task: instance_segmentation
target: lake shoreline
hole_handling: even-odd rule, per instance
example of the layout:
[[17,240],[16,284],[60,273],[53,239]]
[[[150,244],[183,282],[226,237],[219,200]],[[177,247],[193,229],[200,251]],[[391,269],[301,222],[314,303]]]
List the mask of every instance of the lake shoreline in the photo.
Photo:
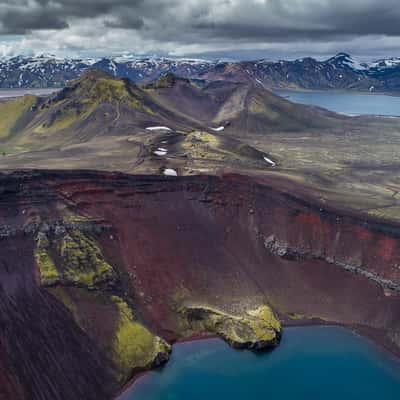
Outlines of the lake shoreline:
[[274,94],[294,103],[323,108],[336,113],[352,116],[369,116],[392,117],[400,117],[400,94],[377,92],[370,92],[343,90],[314,90],[292,89],[273,89]]
[[[316,319],[311,319],[309,320],[301,320],[297,321],[287,320],[282,323],[282,328],[296,328],[329,327],[333,327],[342,328],[351,332],[356,335],[367,339],[370,343],[388,356],[400,365],[400,349],[395,349],[394,346],[388,346],[382,336],[365,328],[361,327],[351,326],[340,323],[324,321]],[[150,372],[167,367],[169,362],[168,360],[160,367],[153,369],[142,371],[132,377],[117,393],[114,397],[114,400],[120,400],[121,396],[125,394],[128,390],[132,390],[137,382],[148,377]],[[214,334],[202,333],[178,339],[170,344],[173,345],[187,343],[194,343],[199,341],[216,339],[224,341],[220,336]]]
[[344,94],[355,94],[366,95],[377,96],[382,95],[380,96],[400,97],[400,92],[388,92],[372,91],[372,92],[365,90],[366,91],[361,90],[341,89],[316,89],[294,88],[271,88],[270,90],[276,94],[279,94],[276,92],[282,92],[289,91],[287,92],[308,93],[321,93]]
[[45,97],[60,91],[64,88],[11,88],[7,89],[2,87],[0,90],[0,101],[6,101],[15,99],[19,97],[22,97],[26,95],[32,95],[40,97]]
[[[168,365],[169,360],[162,365],[156,368],[148,370],[142,371],[136,374],[120,389],[114,397],[115,400],[118,400],[126,391],[130,389],[141,379],[142,379],[152,371],[163,368]],[[205,340],[215,339],[219,339],[224,340],[220,336],[213,334],[204,333],[202,334],[200,333],[189,336],[177,339],[176,341],[170,342],[172,346],[176,344],[190,343]]]

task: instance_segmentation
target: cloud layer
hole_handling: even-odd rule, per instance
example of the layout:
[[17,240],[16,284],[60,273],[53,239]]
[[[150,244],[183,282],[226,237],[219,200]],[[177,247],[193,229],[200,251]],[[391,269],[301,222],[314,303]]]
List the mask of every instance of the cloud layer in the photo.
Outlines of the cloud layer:
[[73,55],[107,55],[124,52],[170,54],[174,55],[193,54],[225,55],[248,58],[260,54],[288,57],[304,54],[326,54],[338,51],[352,51],[361,55],[389,54],[395,56],[400,52],[400,8],[396,0],[198,0],[0,0],[0,55],[33,52],[50,52]]

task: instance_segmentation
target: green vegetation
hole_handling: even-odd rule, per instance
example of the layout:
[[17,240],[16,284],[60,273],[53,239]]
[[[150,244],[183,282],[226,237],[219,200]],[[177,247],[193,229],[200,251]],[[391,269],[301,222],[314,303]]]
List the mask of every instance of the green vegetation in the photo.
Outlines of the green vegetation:
[[223,153],[218,151],[218,146],[220,142],[216,136],[206,132],[200,132],[196,131],[191,133],[187,135],[182,143],[182,147],[185,151],[189,153],[191,157],[196,158],[203,158],[215,160],[223,160]]
[[267,117],[270,120],[276,120],[280,118],[280,114],[269,107],[267,102],[260,96],[253,96],[250,101],[249,108],[250,113],[256,114],[260,114]]
[[121,105],[125,105],[133,109],[147,113],[154,114],[153,110],[145,104],[144,93],[138,88],[125,80],[110,77],[104,74],[91,71],[81,78],[71,82],[67,90],[68,95],[62,96],[56,100],[51,100],[45,104],[41,112],[45,113],[47,109],[52,109],[57,107],[57,109],[48,119],[48,120],[35,128],[35,132],[41,134],[47,134],[57,132],[67,128],[73,124],[89,117],[102,104],[111,104],[116,107],[117,115],[116,119],[119,119],[120,109]]
[[97,104],[103,102],[107,102],[112,103],[116,101],[127,105],[135,109],[150,113],[152,113],[152,110],[144,105],[143,100],[143,96],[139,89],[128,85],[126,81],[117,79],[106,78],[97,80],[95,84],[90,87],[86,101]]
[[290,319],[295,320],[313,320],[328,321],[327,319],[320,316],[312,315],[307,315],[300,313],[289,313],[288,316]]
[[258,349],[277,344],[280,337],[281,325],[271,309],[266,305],[261,305],[254,309],[248,309],[238,315],[232,314],[210,306],[195,306],[185,307],[180,311],[193,331],[205,331],[218,334],[234,347],[245,347]]
[[[275,315],[270,307],[265,305],[261,305],[255,309],[246,310],[247,314],[254,318],[249,320],[249,323],[258,337],[262,337],[266,333],[265,328],[265,325],[267,325],[277,332],[281,331],[281,325],[279,319]],[[267,333],[269,337],[270,332]]]
[[[48,289],[50,293],[68,309],[77,325],[92,339],[113,363],[117,380],[122,384],[129,380],[135,371],[148,369],[157,366],[162,362],[168,360],[171,348],[164,340],[153,334],[135,318],[132,310],[126,301],[120,297],[99,290],[91,291],[84,288],[56,286]],[[108,326],[102,326],[104,323],[102,315]]]
[[13,100],[5,101],[0,101],[0,139],[6,139],[12,134],[15,127],[19,119],[25,115],[25,113],[29,112],[36,103],[37,99],[35,96],[29,95],[19,97]]
[[[105,260],[99,246],[93,237],[77,229],[64,229],[65,231],[53,234],[41,232],[37,235],[35,255],[40,274],[42,285],[47,286],[50,293],[68,309],[77,325],[91,337],[114,362],[117,380],[123,384],[131,377],[134,371],[152,367],[169,358],[170,346],[160,338],[154,335],[144,326],[136,320],[130,307],[122,298],[101,290],[101,283],[109,284],[115,281],[116,275],[113,269]],[[99,342],[99,315],[105,315],[110,324],[103,332],[103,336]],[[84,218],[71,214],[67,216],[70,221],[81,222]]]
[[40,234],[37,240],[37,246],[35,250],[35,257],[40,273],[41,284],[46,286],[55,284],[60,282],[60,274],[49,252],[49,242],[47,238],[44,234]]
[[128,379],[131,376],[134,369],[139,369],[150,368],[160,356],[167,359],[170,352],[170,346],[160,338],[154,335],[146,328],[134,319],[134,316],[128,304],[119,297],[113,295],[112,299],[119,310],[119,322],[116,331],[113,349],[114,349],[114,360],[120,372],[119,380],[123,381]]
[[115,276],[114,270],[103,258],[100,248],[92,238],[84,234],[78,230],[70,230],[58,243],[59,252],[64,268],[63,275],[65,280],[69,282],[83,285],[89,288],[92,288],[101,283],[113,280]]
[[66,232],[60,237],[54,237],[51,242],[43,232],[38,235],[35,253],[36,260],[40,271],[41,281],[43,285],[52,285],[60,282],[64,284],[81,286],[92,289],[104,283],[109,283],[115,281],[116,275],[113,268],[106,262],[98,245],[93,238],[76,229],[73,229]]
[[191,81],[188,79],[182,78],[177,76],[172,73],[167,73],[159,78],[148,86],[149,89],[157,89],[170,88],[174,86],[177,81],[183,81],[191,85]]

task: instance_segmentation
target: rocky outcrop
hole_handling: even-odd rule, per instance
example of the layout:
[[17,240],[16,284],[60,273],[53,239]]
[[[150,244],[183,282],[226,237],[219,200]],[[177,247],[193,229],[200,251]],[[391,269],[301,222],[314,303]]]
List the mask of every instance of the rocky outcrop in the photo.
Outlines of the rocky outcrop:
[[119,378],[120,382],[125,382],[132,377],[134,372],[146,369],[155,368],[168,361],[171,351],[171,347],[167,342],[151,333],[148,329],[136,320],[131,309],[127,303],[123,301],[120,297],[112,296],[112,300],[118,308],[119,314],[119,320],[113,345],[113,351],[116,363],[120,372]]
[[312,259],[321,260],[350,272],[361,275],[385,288],[400,292],[400,283],[387,279],[382,278],[377,274],[366,270],[360,263],[354,264],[343,262],[325,254],[322,252],[315,252],[307,249],[290,247],[287,243],[279,241],[273,234],[267,238],[265,238],[264,243],[266,249],[280,257],[295,261],[296,260]]
[[40,231],[35,238],[36,245],[35,254],[36,261],[39,268],[41,284],[47,286],[58,284],[82,286],[89,289],[92,289],[106,285],[112,286],[116,284],[117,276],[112,266],[108,264],[94,238],[77,229],[73,229],[59,233],[50,239],[46,232]]
[[181,312],[191,330],[195,332],[199,332],[203,331],[217,334],[226,340],[232,347],[239,348],[245,348],[258,350],[276,346],[279,342],[281,335],[281,324],[269,306],[265,305],[261,305],[254,309],[248,309],[243,311],[238,316],[209,306],[194,306],[184,307]]

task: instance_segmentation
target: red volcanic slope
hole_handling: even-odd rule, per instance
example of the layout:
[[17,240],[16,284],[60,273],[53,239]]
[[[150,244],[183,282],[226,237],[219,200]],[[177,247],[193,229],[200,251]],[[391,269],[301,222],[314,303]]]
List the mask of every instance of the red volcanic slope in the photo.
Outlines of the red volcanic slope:
[[172,342],[182,335],[176,314],[175,304],[182,301],[206,304],[227,309],[234,303],[267,301],[287,323],[312,318],[342,324],[367,334],[398,353],[400,348],[400,226],[322,208],[318,205],[281,192],[273,185],[257,183],[250,178],[237,176],[213,177],[206,176],[173,178],[86,172],[28,172],[0,176],[0,234],[1,238],[0,272],[0,399],[108,399],[116,392],[118,384],[112,374],[112,366],[102,350],[104,327],[112,318],[106,312],[100,313],[96,304],[78,304],[88,310],[98,333],[90,335],[76,324],[72,314],[54,295],[52,289],[41,287],[33,255],[34,241],[26,226],[28,215],[39,214],[50,226],[58,221],[61,206],[97,221],[109,229],[96,232],[107,260],[119,273],[121,282],[110,290],[129,298],[138,317],[156,333]]

